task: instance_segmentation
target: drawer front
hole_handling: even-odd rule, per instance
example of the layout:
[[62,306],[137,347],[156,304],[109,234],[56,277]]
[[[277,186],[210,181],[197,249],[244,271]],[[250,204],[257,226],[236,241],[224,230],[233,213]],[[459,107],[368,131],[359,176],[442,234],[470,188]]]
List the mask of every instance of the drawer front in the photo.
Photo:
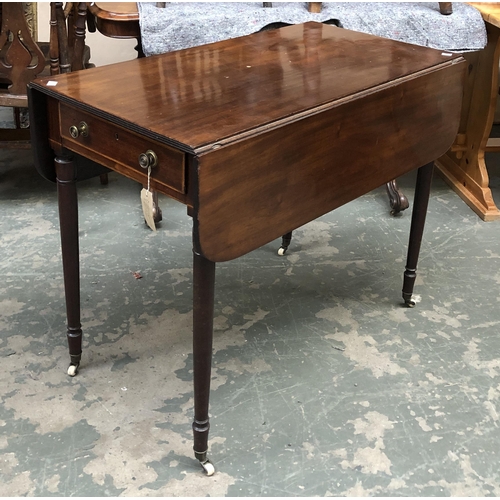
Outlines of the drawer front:
[[[110,168],[136,179],[140,178],[143,183],[147,183],[147,168],[142,168],[139,163],[139,155],[151,150],[157,156],[157,165],[151,169],[151,179],[157,183],[162,184],[175,191],[184,194],[186,190],[185,153],[176,149],[137,134],[93,115],[60,103],[60,131],[64,147],[88,157]],[[70,132],[70,128],[75,126],[78,128],[83,121],[89,129],[86,136],[79,131],[78,136],[74,138]]]

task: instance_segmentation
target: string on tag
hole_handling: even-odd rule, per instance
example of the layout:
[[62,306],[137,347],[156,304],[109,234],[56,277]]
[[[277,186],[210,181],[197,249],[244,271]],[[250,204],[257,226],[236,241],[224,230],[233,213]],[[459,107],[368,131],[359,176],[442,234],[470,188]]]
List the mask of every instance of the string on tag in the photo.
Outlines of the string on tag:
[[147,190],[150,192],[151,191],[150,186],[151,168],[151,166],[149,166],[148,169],[148,177]]

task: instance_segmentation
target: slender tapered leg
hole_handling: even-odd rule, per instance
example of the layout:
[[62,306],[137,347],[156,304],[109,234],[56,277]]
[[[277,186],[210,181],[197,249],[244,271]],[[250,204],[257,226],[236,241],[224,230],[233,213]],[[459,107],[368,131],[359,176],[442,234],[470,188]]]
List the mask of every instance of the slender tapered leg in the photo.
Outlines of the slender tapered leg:
[[402,292],[403,298],[407,306],[412,307],[416,306],[412,296],[416,275],[417,265],[425,222],[431,186],[433,171],[433,162],[421,167],[418,171],[415,192],[414,204],[412,214],[407,260]]
[[215,263],[194,252],[193,269],[193,360],[194,382],[194,421],[192,426],[194,435],[194,447],[195,456],[199,461],[208,475],[212,475],[215,470],[207,457],[208,446],[209,418],[208,412],[209,408],[210,385],[212,356],[213,323],[215,274]]
[[55,162],[56,171],[60,226],[63,268],[67,318],[67,335],[70,357],[70,365],[67,372],[71,377],[76,375],[81,360],[82,346],[82,333],[80,321],[80,297],[79,264],[78,219],[78,207],[76,187],[76,170],[70,157],[56,157]]
[[280,248],[278,250],[278,255],[282,256],[283,255],[284,255],[286,251],[290,244],[292,237],[292,232],[289,232],[282,236],[282,244]]

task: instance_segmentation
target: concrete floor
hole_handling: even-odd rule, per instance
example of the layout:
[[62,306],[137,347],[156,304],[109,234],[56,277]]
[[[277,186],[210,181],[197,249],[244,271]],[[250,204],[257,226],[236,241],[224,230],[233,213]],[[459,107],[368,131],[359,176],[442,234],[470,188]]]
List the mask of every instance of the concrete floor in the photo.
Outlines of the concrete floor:
[[[55,187],[37,176],[29,151],[1,151],[0,156],[0,496],[500,496],[500,221],[483,223],[439,178],[435,176],[416,289],[422,300],[414,309],[403,308],[400,294],[410,216],[391,217],[383,187],[297,230],[288,255],[277,256],[278,240],[235,261],[218,265],[216,292],[216,323],[211,402],[211,457],[218,471],[212,478],[205,477],[192,455],[191,316],[191,222],[182,205],[161,197],[164,220],[157,234],[144,227],[137,184],[111,173],[108,187],[94,179],[80,184],[81,260],[84,354],[80,374],[73,379],[65,375],[68,361]],[[500,154],[489,163],[495,197],[500,205]],[[399,182],[412,199],[413,174]]]

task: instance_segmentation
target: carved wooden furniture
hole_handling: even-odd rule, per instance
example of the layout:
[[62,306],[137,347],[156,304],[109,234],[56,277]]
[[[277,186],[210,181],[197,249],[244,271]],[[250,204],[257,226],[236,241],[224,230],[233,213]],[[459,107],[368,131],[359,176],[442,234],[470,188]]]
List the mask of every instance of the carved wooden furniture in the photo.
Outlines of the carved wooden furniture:
[[[87,4],[84,2],[73,3],[69,2],[63,6],[62,2],[51,2],[50,33],[50,73],[53,75],[95,67],[90,61],[90,49],[85,44],[86,27],[88,23],[88,17]],[[89,29],[95,31],[95,27],[90,23]]]
[[28,107],[27,84],[37,76],[45,74],[57,74],[89,67],[90,51],[85,45],[85,32],[86,6],[85,2],[68,4],[63,12],[63,3],[51,3],[51,24],[50,43],[36,43],[33,39],[25,18],[23,4],[14,2],[2,2],[1,7],[0,63],[0,106],[12,107],[15,111],[16,129],[3,129],[0,133],[0,147],[30,148],[30,128],[21,128],[18,109]]
[[486,47],[479,52],[465,53],[464,56],[470,66],[467,76],[459,131],[453,145],[448,152],[437,161],[437,166],[445,180],[472,209],[485,221],[500,220],[500,211],[493,199],[489,185],[489,178],[485,158],[485,152],[500,152],[500,141],[494,139],[488,140],[493,122],[498,92],[498,71],[500,55],[500,5],[496,3],[472,3],[481,13],[486,24],[488,41]]
[[[208,413],[212,349],[215,263],[237,258],[413,169],[419,168],[403,287],[404,302],[413,307],[412,294],[431,181],[433,161],[448,149],[457,131],[465,62],[458,56],[312,22],[183,50],[32,82],[29,90],[36,164],[43,177],[57,179],[70,354],[70,375],[76,374],[82,354],[79,294],[79,252],[76,180],[91,174],[86,168],[99,163],[144,184],[150,174],[152,187],[186,205],[193,222],[193,290],[194,452],[209,475],[214,471],[207,458],[209,422]],[[73,137],[69,130],[85,122],[88,133]],[[145,170],[144,154],[156,165]]]
[[92,2],[88,4],[89,13],[95,18],[95,23],[98,30],[102,34],[111,38],[124,39],[137,39],[137,44],[136,49],[138,53],[139,57],[143,57],[139,19],[139,14],[136,2]]
[[26,88],[29,81],[33,79],[44,70],[48,56],[48,44],[43,45],[44,53],[34,41],[25,18],[23,3],[3,2],[0,5],[1,24],[0,43],[0,106],[13,108],[16,128],[0,130],[0,147],[29,148],[29,129],[21,127],[20,108],[28,108]]

